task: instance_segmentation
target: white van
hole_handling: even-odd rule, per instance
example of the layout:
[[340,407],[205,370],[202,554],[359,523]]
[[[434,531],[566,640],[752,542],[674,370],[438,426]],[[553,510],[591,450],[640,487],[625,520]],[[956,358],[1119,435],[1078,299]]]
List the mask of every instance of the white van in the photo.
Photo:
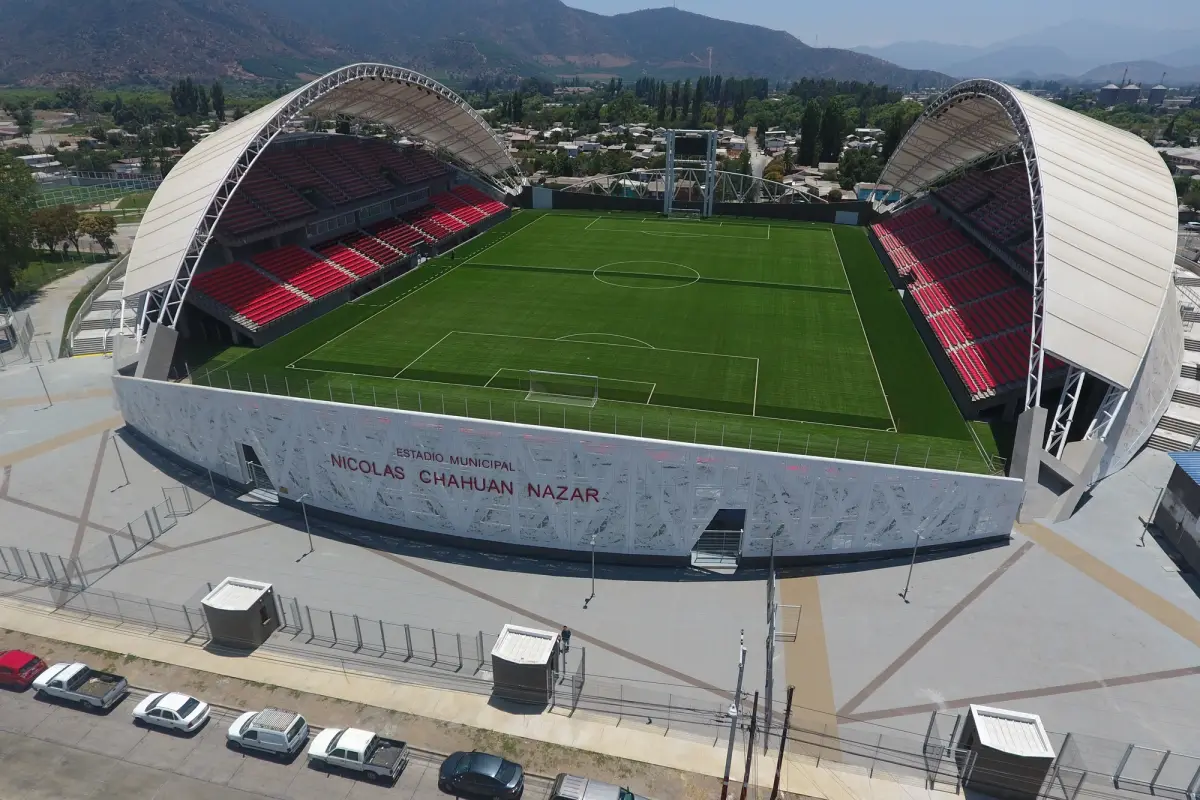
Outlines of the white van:
[[294,712],[269,708],[262,711],[243,713],[228,728],[227,740],[234,749],[252,749],[279,756],[289,756],[300,750],[307,740],[309,729],[304,717]]

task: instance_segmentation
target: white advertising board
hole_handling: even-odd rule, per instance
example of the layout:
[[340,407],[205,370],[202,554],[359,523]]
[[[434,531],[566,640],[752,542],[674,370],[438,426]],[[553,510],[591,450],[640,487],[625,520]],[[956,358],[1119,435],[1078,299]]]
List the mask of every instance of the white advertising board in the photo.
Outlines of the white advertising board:
[[776,556],[846,558],[911,547],[918,532],[923,546],[963,543],[1009,535],[1022,498],[1019,480],[649,440],[612,435],[493,422],[114,377],[119,405],[127,423],[183,460],[224,475],[244,475],[241,444],[251,446],[280,494],[322,509],[370,521],[458,537],[526,547],[590,551],[594,533],[596,551],[626,557],[686,557],[719,508],[746,510],[744,556],[766,556],[774,536]]

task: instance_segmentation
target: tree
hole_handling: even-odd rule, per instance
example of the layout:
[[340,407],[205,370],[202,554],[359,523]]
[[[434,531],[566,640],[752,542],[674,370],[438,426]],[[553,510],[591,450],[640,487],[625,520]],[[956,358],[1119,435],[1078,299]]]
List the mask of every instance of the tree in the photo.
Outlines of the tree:
[[56,251],[57,246],[64,238],[61,234],[60,220],[57,207],[43,207],[30,212],[29,218],[31,242],[37,246],[44,247],[52,252]]
[[98,214],[85,215],[80,219],[79,226],[80,233],[89,236],[103,251],[107,258],[114,246],[113,238],[117,230],[116,220],[112,215]]
[[865,182],[872,183],[876,182],[882,170],[882,166],[871,151],[864,149],[848,149],[841,156],[838,169],[839,183],[842,189],[852,189],[856,183]]
[[660,125],[667,119],[667,111],[668,93],[664,82],[660,87],[657,93],[657,121]]
[[896,107],[888,118],[884,128],[884,136],[880,158],[885,162],[889,159],[921,112],[921,107],[915,103],[905,103]]
[[826,195],[826,199],[831,202],[840,202],[843,198],[843,192],[839,189],[833,189]]
[[28,101],[22,101],[19,106],[9,111],[18,128],[18,131],[21,136],[27,137],[33,132],[33,115],[32,110],[29,106]]
[[785,147],[782,157],[782,167],[785,175],[791,173],[794,168],[794,164],[790,147]]
[[35,206],[37,189],[35,181],[28,167],[6,150],[0,149],[0,289],[11,289],[17,271],[23,269],[31,260],[32,228],[30,218]]
[[223,87],[219,80],[213,82],[210,92],[212,108],[216,116],[219,121],[225,121],[225,103]]
[[819,136],[820,144],[820,161],[825,162],[838,161],[841,154],[846,123],[843,102],[837,97],[833,97],[827,103],[823,113]]
[[819,133],[822,126],[822,109],[819,101],[815,98],[808,101],[802,118],[800,132],[800,141],[798,147],[798,157],[800,165],[815,166],[818,160]]
[[681,85],[680,81],[675,81],[672,86],[670,98],[670,109],[669,118],[671,122],[675,120],[679,109]]
[[57,207],[59,230],[64,246],[69,243],[79,254],[80,223],[81,217],[76,207],[72,204],[66,204]]
[[57,88],[56,95],[58,102],[64,106],[71,109],[78,115],[82,115],[91,105],[92,99],[91,91],[74,83]]

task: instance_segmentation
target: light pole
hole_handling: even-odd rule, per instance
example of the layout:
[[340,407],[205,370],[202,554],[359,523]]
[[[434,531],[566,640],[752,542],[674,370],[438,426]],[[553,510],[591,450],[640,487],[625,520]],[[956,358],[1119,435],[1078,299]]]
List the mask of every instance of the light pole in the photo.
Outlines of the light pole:
[[741,634],[739,653],[737,688],[729,711],[731,719],[728,746],[721,793],[721,800],[726,800],[728,792],[733,753],[738,721],[740,714],[740,701],[745,662],[747,652],[744,643],[744,629]]
[[907,594],[910,587],[911,580],[919,543],[922,537],[918,528],[915,538],[905,587],[903,591],[900,595],[906,604],[908,603]]
[[591,593],[584,603],[584,609],[587,609],[590,602],[596,596],[595,587],[595,557],[596,535],[593,533],[590,538],[591,550]]
[[315,550],[306,510],[305,501],[306,498],[311,499],[311,494],[306,492],[299,497],[298,501],[301,507],[310,549],[297,560],[298,563]]

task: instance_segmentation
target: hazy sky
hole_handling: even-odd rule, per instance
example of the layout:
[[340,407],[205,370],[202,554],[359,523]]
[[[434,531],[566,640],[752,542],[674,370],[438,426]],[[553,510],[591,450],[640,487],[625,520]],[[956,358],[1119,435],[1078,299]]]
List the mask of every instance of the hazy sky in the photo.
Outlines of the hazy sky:
[[[855,0],[839,3],[816,2],[812,0],[754,0],[745,3],[726,0],[677,0],[679,8],[711,16],[786,30],[809,44],[840,47],[887,44],[894,41],[923,39],[951,43],[982,45],[1071,20],[1090,19],[1156,29],[1179,28],[1200,28],[1200,0],[1140,0],[1136,3],[1114,0]],[[604,14],[612,14],[671,4],[669,0],[564,0],[568,5]]]

